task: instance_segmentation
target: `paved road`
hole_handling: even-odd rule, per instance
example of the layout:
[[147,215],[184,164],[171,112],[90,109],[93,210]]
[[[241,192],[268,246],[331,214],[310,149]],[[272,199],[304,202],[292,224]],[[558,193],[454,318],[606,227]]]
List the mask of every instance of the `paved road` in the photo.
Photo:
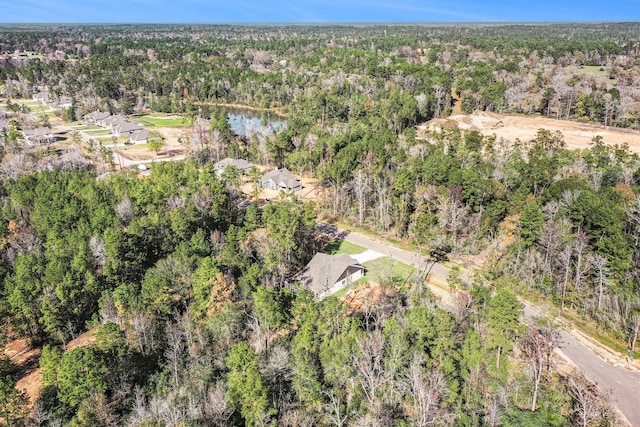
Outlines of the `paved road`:
[[565,356],[581,369],[583,373],[603,391],[611,390],[613,402],[626,418],[632,426],[640,426],[640,373],[627,371],[610,365],[566,331],[560,330],[560,349]]
[[[560,330],[560,351],[572,362],[591,380],[596,383],[601,390],[606,391],[611,390],[613,401],[632,426],[640,426],[640,373],[627,371],[610,365],[566,331]],[[368,237],[360,233],[343,230],[328,224],[319,224],[318,228],[324,233],[375,251],[407,264],[423,268],[425,264],[424,258],[415,253],[395,247],[388,243]],[[435,264],[431,270],[431,274],[444,278],[448,277],[449,269],[439,264]],[[524,318],[530,318],[542,315],[537,309],[525,303],[524,308]]]

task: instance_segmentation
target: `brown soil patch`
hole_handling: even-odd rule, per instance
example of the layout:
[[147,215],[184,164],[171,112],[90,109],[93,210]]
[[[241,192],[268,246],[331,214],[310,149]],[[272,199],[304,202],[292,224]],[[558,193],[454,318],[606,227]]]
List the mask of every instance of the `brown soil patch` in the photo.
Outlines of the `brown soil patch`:
[[187,147],[178,142],[179,138],[189,138],[190,131],[188,127],[167,127],[155,129],[165,138],[165,144],[158,154],[148,148],[147,144],[136,146],[129,146],[121,147],[116,150],[123,158],[131,161],[178,160],[184,157],[187,151]]
[[[532,140],[539,129],[546,129],[554,132],[561,131],[569,148],[586,148],[590,146],[592,138],[598,135],[602,136],[604,143],[610,145],[627,143],[631,152],[640,153],[640,132],[626,129],[607,128],[603,126],[560,120],[538,116],[527,116],[505,115],[487,112],[475,112],[470,115],[458,114],[445,118],[434,119],[417,127],[420,134],[424,135],[426,131],[438,131],[454,121],[461,130],[478,130],[484,135],[495,135],[498,139],[502,138],[512,142],[518,139],[524,142]],[[502,126],[497,126],[498,122],[502,122]]]
[[349,316],[358,311],[365,311],[368,306],[375,306],[385,299],[392,296],[396,291],[387,287],[383,287],[379,284],[375,282],[368,282],[357,288],[348,290],[340,301],[349,307],[347,314]]
[[26,393],[31,403],[35,402],[39,395],[41,383],[41,377],[39,365],[39,359],[41,352],[41,348],[31,348],[24,339],[12,340],[7,344],[4,350],[5,355],[19,368],[16,388]]
[[94,328],[82,334],[75,339],[67,343],[65,351],[69,351],[79,347],[89,347],[94,343],[96,338],[97,328]]
[[[5,347],[4,352],[7,357],[19,368],[17,377],[16,388],[26,393],[32,405],[39,396],[41,387],[41,381],[42,377],[39,365],[39,359],[41,355],[41,348],[31,348],[25,339],[17,339],[8,343]],[[83,334],[68,343],[65,350],[67,351],[80,347],[87,347],[93,344],[96,337],[96,330],[94,329]]]
[[[305,201],[318,200],[321,198],[320,187],[317,180],[314,178],[296,175],[302,184],[302,189],[295,194],[300,200]],[[277,200],[280,194],[280,190],[272,190],[259,187],[258,200],[267,202]],[[249,179],[242,184],[240,188],[247,198],[250,199],[253,197],[254,183]],[[265,173],[270,169],[262,165],[252,164],[252,165],[257,167],[263,173]]]

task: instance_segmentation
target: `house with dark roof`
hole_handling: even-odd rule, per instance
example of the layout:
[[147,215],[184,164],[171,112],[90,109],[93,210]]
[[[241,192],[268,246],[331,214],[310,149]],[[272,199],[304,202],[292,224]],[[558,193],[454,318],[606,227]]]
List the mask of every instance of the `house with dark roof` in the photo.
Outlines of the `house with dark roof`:
[[214,164],[214,169],[219,175],[229,166],[233,166],[243,171],[248,171],[252,167],[250,163],[245,159],[238,159],[226,158]]
[[364,276],[366,269],[356,260],[348,254],[331,255],[323,253],[317,253],[306,266],[303,272],[299,277],[301,283],[310,289],[314,294],[316,299],[322,299],[329,296]]
[[41,127],[31,130],[26,130],[22,132],[26,141],[31,144],[38,143],[52,143],[55,139],[51,129],[47,127]]
[[281,169],[276,169],[265,174],[262,178],[261,183],[264,188],[275,190],[295,191],[299,191],[303,188],[301,182],[285,168]]

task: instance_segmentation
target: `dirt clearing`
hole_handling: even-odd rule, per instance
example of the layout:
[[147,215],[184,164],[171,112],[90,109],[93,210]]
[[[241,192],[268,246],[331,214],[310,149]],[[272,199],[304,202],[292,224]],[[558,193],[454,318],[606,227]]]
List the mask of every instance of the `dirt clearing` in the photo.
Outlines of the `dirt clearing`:
[[512,142],[518,139],[524,142],[533,139],[539,129],[546,129],[553,132],[561,131],[569,148],[588,148],[596,135],[602,136],[604,143],[610,145],[627,143],[631,152],[640,154],[640,132],[631,130],[611,128],[605,128],[601,126],[561,120],[538,116],[528,116],[504,115],[487,112],[476,112],[470,115],[458,114],[445,118],[438,118],[418,126],[419,136],[427,131],[438,131],[444,127],[456,125],[462,130],[478,130],[484,135],[491,135],[495,134],[498,139],[503,138]]
[[41,353],[41,348],[32,348],[27,344],[26,340],[21,339],[17,339],[8,343],[4,350],[5,355],[19,368],[16,385],[16,389],[25,392],[28,397],[32,405],[38,397],[40,392],[41,380],[41,375],[39,365],[39,360]]

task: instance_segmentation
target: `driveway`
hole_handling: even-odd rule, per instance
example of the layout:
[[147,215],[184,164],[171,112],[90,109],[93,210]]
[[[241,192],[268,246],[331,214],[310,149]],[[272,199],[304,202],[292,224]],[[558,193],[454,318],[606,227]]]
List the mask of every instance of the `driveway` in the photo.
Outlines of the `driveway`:
[[352,254],[351,256],[355,259],[361,264],[365,263],[365,262],[374,260],[385,256],[380,253],[369,249],[368,248],[365,252],[358,254]]

